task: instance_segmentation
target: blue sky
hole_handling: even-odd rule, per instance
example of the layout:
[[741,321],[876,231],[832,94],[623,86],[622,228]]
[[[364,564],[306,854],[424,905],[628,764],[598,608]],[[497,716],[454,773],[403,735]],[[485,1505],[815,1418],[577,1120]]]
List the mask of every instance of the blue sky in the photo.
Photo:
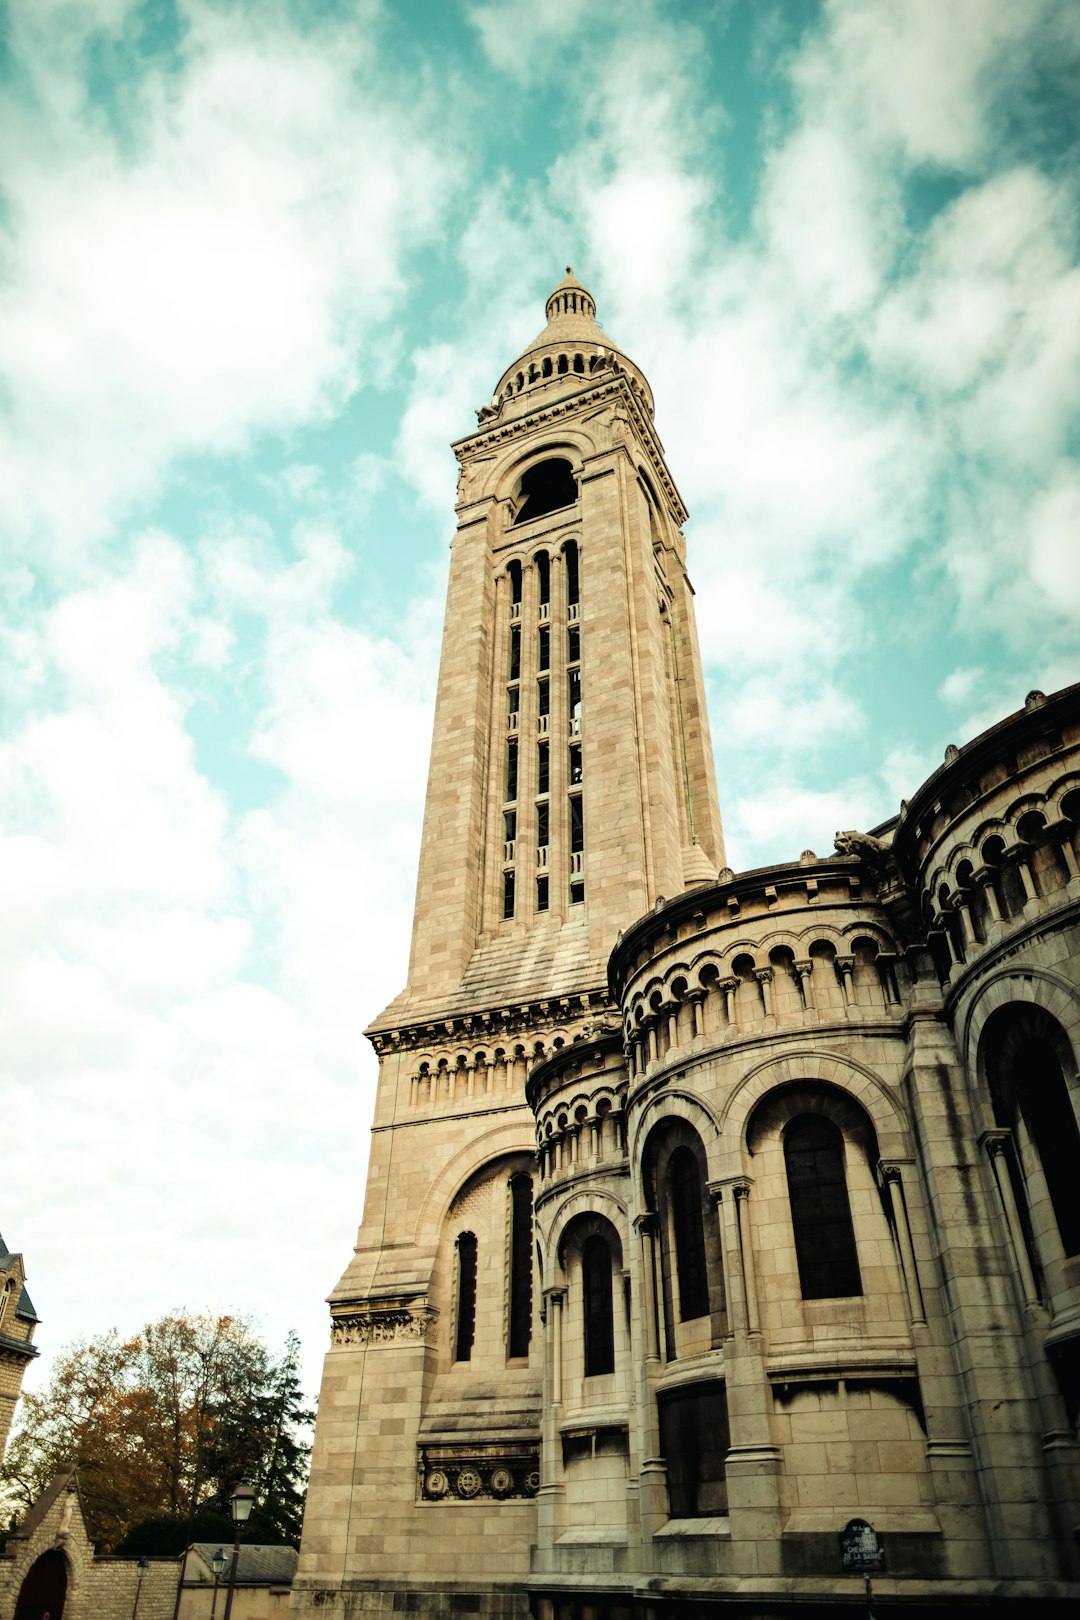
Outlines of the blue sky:
[[714,0],[478,0],[9,0],[0,6],[0,893],[5,1159],[0,1231],[25,1254],[44,1347],[175,1308],[253,1311],[272,1338],[299,1327],[314,1388],[327,1331],[323,1298],[344,1265],[358,1219],[375,1066],[359,1031],[403,982],[456,475],[449,442],[469,431],[502,370],[542,325],[544,297],[572,262],[610,334],[650,376],[670,465],[691,512],[688,537],[731,865],[740,868],[829,849],[835,829],[882,822],[956,743],[1021,705],[1026,692],[1080,679],[1078,133],[1079,8],[1050,0]]

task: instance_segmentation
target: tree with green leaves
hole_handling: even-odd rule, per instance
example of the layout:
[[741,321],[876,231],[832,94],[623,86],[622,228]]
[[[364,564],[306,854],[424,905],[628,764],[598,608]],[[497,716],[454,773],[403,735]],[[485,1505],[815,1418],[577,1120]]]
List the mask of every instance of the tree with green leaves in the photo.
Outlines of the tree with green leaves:
[[259,1503],[248,1524],[247,1540],[298,1543],[310,1446],[306,1432],[313,1418],[299,1386],[299,1342],[290,1334],[282,1355],[275,1356],[244,1319],[180,1314],[165,1317],[125,1340],[114,1330],[92,1341],[70,1345],[58,1358],[46,1389],[23,1395],[18,1423],[0,1473],[11,1509],[29,1506],[60,1467],[76,1465],[91,1530],[105,1550],[168,1551],[193,1539],[231,1538],[227,1501],[241,1478],[254,1481]]

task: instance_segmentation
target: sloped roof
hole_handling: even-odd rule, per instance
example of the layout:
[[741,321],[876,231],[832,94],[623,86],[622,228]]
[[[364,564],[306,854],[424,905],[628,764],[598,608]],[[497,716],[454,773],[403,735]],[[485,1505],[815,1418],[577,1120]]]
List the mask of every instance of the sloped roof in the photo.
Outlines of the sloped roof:
[[[9,1272],[17,1262],[25,1276],[25,1266],[21,1253],[9,1251],[0,1234],[0,1273]],[[24,1283],[21,1287],[15,1314],[22,1319],[36,1323],[40,1321],[36,1313]]]
[[[282,1545],[240,1545],[237,1565],[236,1584],[259,1585],[291,1584],[299,1557],[295,1548]],[[214,1554],[223,1546],[231,1561],[232,1549],[227,1543],[215,1542],[192,1543],[192,1549],[210,1569]]]

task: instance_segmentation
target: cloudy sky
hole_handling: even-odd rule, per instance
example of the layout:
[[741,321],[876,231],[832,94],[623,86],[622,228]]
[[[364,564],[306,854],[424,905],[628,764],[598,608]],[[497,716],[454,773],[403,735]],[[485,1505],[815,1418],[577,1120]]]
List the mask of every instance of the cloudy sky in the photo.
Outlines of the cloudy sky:
[[358,1222],[375,1065],[360,1031],[403,984],[455,480],[449,441],[469,431],[503,368],[541,326],[543,298],[572,262],[609,333],[650,376],[669,461],[692,514],[688,533],[731,864],[739,868],[830,849],[834,829],[880,823],[956,743],[1020,705],[1027,690],[1080,679],[1080,306],[1077,87],[1080,7],[1060,0],[85,0],[0,0],[0,1120],[0,1231],[26,1257],[42,1349],[177,1308],[251,1311],[274,1342],[298,1328],[313,1389],[327,1335],[324,1297],[345,1264]]

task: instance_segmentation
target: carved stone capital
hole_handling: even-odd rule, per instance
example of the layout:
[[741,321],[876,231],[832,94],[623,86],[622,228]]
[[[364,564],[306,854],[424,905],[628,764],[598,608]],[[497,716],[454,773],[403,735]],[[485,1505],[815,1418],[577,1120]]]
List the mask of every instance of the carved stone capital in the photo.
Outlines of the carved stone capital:
[[991,1159],[1006,1152],[1008,1145],[1012,1139],[1012,1131],[1006,1128],[997,1128],[983,1131],[978,1138],[979,1144]]

